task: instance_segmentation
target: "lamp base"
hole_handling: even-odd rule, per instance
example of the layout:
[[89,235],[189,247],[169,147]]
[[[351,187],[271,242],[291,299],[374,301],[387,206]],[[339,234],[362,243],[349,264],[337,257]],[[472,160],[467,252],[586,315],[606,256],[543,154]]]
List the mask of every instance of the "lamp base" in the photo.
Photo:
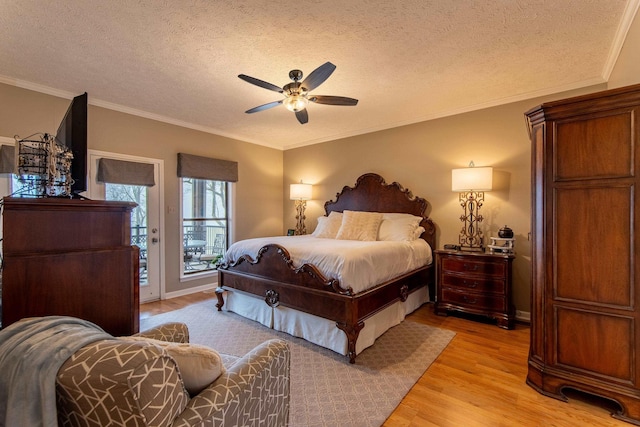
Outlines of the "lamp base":
[[459,217],[463,224],[459,237],[460,251],[479,252],[485,252],[483,234],[479,226],[483,220],[480,209],[484,201],[484,192],[472,191],[467,191],[459,193],[459,198],[460,204],[463,209],[463,214]]
[[305,223],[305,219],[306,219],[305,215],[306,201],[304,200],[295,200],[296,216],[296,222],[297,220],[295,231],[295,235],[306,235],[307,233]]

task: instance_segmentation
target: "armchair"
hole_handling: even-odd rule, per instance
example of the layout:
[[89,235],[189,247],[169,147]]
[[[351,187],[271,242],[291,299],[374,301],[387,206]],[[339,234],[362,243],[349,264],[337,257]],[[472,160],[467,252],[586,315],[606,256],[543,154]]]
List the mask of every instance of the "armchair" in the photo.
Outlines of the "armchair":
[[[290,353],[286,342],[281,340],[268,340],[241,357],[220,354],[227,370],[197,395],[190,396],[184,386],[182,375],[174,360],[163,348],[143,340],[112,339],[94,342],[79,349],[62,366],[58,372],[56,385],[59,426],[214,426],[287,426],[289,414],[289,379]],[[188,329],[183,323],[169,323],[141,333],[136,336],[186,344],[189,339]]]

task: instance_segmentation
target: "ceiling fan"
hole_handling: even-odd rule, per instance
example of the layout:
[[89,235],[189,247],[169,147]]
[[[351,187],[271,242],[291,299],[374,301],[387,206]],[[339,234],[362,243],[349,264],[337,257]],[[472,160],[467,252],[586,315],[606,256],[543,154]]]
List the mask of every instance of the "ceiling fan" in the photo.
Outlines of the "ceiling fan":
[[308,93],[320,85],[335,71],[336,66],[330,62],[326,62],[310,73],[304,80],[300,81],[303,76],[302,71],[297,69],[289,71],[289,77],[294,81],[281,88],[273,84],[242,74],[238,75],[239,78],[247,82],[263,88],[284,94],[285,98],[281,100],[272,102],[249,109],[245,113],[250,114],[268,109],[283,104],[290,111],[294,112],[299,122],[302,124],[308,123],[308,113],[306,109],[309,101],[320,104],[347,106],[354,106],[358,103],[357,99],[339,96],[313,95]]

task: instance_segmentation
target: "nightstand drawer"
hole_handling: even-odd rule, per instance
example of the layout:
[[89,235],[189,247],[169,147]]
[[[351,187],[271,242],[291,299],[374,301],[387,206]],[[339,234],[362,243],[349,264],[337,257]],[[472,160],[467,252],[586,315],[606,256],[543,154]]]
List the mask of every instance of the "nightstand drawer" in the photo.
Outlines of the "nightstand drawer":
[[503,280],[479,277],[474,277],[469,275],[463,276],[445,273],[441,276],[442,286],[445,288],[455,288],[466,291],[489,292],[502,295],[505,295],[505,284]]
[[442,260],[442,269],[446,272],[477,273],[476,274],[496,276],[504,277],[505,273],[505,263],[501,262],[487,262],[479,260],[463,259],[452,257],[447,257]]
[[442,294],[443,297],[446,302],[480,310],[488,310],[501,311],[505,310],[505,298],[503,297],[491,295],[479,294],[460,292],[448,289],[443,289]]

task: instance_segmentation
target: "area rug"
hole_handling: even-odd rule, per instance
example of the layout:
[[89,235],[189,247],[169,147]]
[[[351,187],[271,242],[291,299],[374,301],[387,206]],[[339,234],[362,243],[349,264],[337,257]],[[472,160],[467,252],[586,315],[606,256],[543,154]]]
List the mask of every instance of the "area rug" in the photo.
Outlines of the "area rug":
[[178,310],[142,319],[140,329],[145,330],[165,322],[178,321],[186,323],[190,330],[190,342],[209,346],[222,353],[241,356],[263,341],[273,338],[280,338],[288,341],[291,351],[291,392],[290,427],[333,427],[337,426],[370,427],[380,427],[412,387],[453,338],[456,333],[407,320],[392,328],[376,340],[375,344],[358,355],[355,364],[350,364],[347,357],[290,335],[275,331],[230,312],[218,312],[213,301],[206,301]]

